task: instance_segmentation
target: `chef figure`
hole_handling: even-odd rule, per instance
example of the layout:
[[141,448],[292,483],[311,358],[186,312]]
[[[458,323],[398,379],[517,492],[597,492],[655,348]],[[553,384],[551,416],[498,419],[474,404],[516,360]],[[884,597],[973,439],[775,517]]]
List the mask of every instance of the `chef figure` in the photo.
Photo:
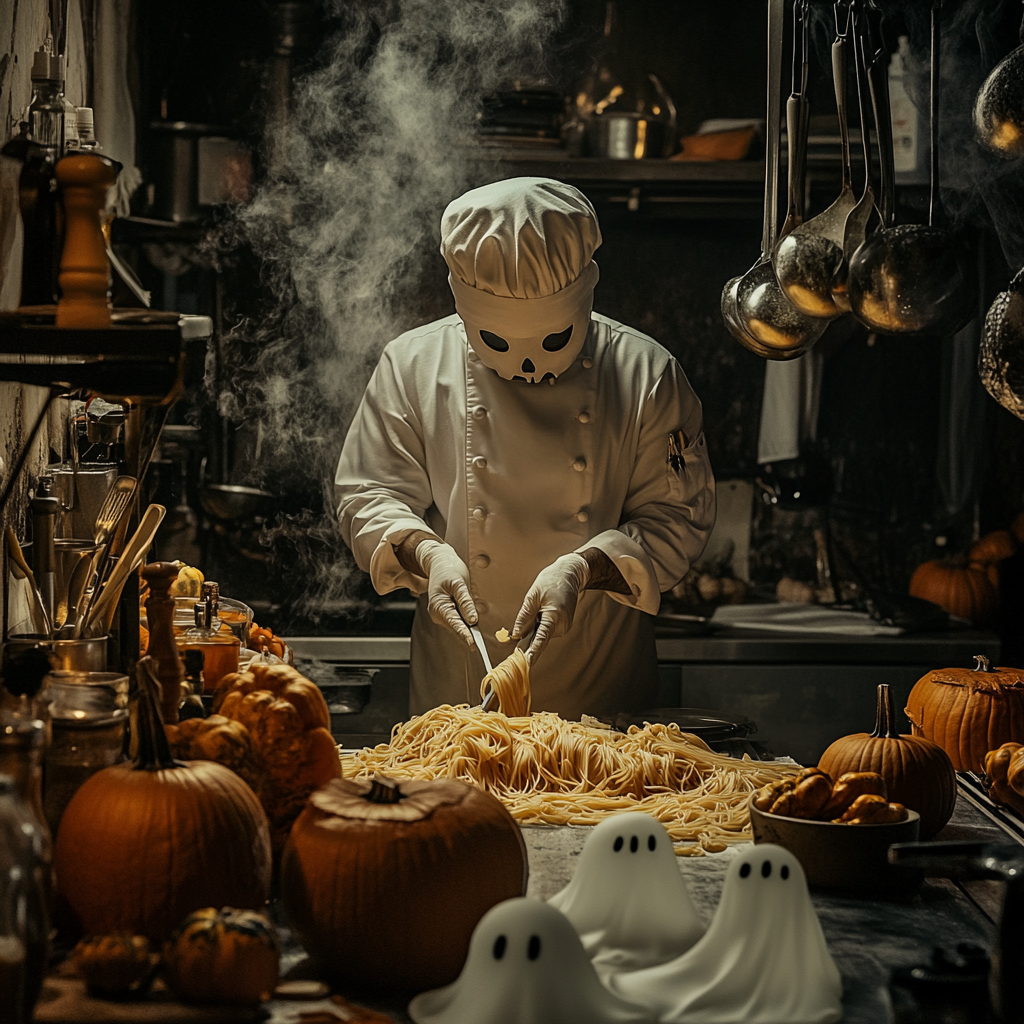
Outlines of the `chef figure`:
[[596,212],[579,190],[554,180],[521,176],[474,189],[448,205],[441,222],[441,245],[458,313],[401,335],[385,348],[354,418],[337,469],[335,490],[342,535],[380,594],[406,587],[420,598],[411,639],[411,711],[416,714],[443,703],[478,703],[482,666],[466,624],[479,624],[494,665],[513,650],[494,636],[503,627],[517,638],[535,628],[529,647],[533,710],[556,711],[565,718],[654,707],[659,691],[653,624],[662,593],[677,584],[704,547],[715,518],[714,482],[703,435],[701,405],[674,357],[650,337],[592,311],[598,267],[591,257],[602,241]]

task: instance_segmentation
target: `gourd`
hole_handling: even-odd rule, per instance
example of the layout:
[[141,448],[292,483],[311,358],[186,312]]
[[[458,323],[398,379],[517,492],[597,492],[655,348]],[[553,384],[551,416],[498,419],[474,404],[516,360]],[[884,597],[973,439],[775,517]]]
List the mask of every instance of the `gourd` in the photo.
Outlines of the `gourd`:
[[213,697],[213,712],[244,725],[248,730],[263,773],[258,794],[270,822],[273,847],[276,855],[283,849],[290,829],[310,794],[341,774],[340,760],[330,729],[330,716],[325,699],[316,684],[306,679],[290,666],[254,664],[246,672],[229,674],[222,680]]
[[906,808],[901,803],[888,803],[884,796],[876,794],[864,794],[857,797],[846,811],[839,817],[834,819],[836,823],[851,824],[890,824],[905,821],[908,816]]
[[972,567],[955,560],[936,560],[925,562],[916,569],[911,579],[909,594],[933,602],[951,614],[967,620],[978,626],[988,624],[994,616],[998,605],[998,595],[983,569]]
[[249,787],[229,769],[208,761],[179,762],[171,756],[158,707],[157,686],[148,657],[139,662],[138,753],[135,761],[107,767],[88,778],[64,810],[53,859],[57,889],[87,935],[127,931],[160,942],[187,913],[209,905],[259,908],[268,897],[271,877],[271,844],[266,816]]
[[73,952],[73,961],[78,973],[83,979],[89,992],[99,996],[123,996],[144,991],[151,977],[152,959],[148,940],[143,936],[123,932],[109,935],[90,936],[83,939],[77,944]]
[[314,793],[293,827],[281,864],[281,896],[290,924],[312,959],[340,985],[420,992],[452,982],[462,969],[475,925],[493,905],[526,892],[527,858],[521,832],[503,805],[492,795],[456,780],[397,782],[376,776],[373,780],[336,779]]
[[989,752],[985,760],[985,772],[989,780],[989,794],[995,802],[1011,808],[1019,814],[1024,814],[1024,746],[1012,742],[1003,744],[998,748]]
[[275,655],[283,660],[287,660],[288,648],[284,641],[269,629],[261,627],[253,623],[248,635],[247,648],[261,652],[265,650],[270,654]]
[[202,586],[205,579],[204,575],[200,569],[186,565],[178,562],[179,568],[178,575],[171,585],[169,592],[172,597],[193,597],[197,598],[201,596]]
[[279,978],[280,950],[275,928],[263,913],[226,907],[219,910],[209,906],[189,914],[168,939],[163,950],[164,976],[171,991],[183,1001],[238,1005],[255,1005],[270,998]]
[[956,776],[950,758],[940,746],[919,735],[900,735],[896,732],[892,697],[887,684],[878,685],[876,725],[873,732],[848,735],[833,742],[822,755],[818,767],[836,779],[848,772],[875,772],[883,778],[889,799],[920,813],[920,834],[922,839],[930,838],[940,831],[952,815],[956,799]]
[[262,762],[255,750],[250,733],[244,724],[219,715],[212,715],[207,718],[191,718],[165,727],[172,755],[180,760],[199,760],[212,761],[231,769],[248,784],[255,794],[259,797],[265,773]]
[[1016,555],[1017,543],[1010,530],[997,530],[986,535],[974,543],[967,554],[969,567],[980,569],[992,585],[998,597],[999,591],[999,564]]
[[914,734],[925,737],[939,744],[949,756],[957,771],[981,771],[987,752],[1009,741],[1024,742],[1024,670],[1009,668],[992,668],[987,657],[975,656],[975,669],[949,668],[933,670],[921,678],[911,691],[905,712],[912,724]]

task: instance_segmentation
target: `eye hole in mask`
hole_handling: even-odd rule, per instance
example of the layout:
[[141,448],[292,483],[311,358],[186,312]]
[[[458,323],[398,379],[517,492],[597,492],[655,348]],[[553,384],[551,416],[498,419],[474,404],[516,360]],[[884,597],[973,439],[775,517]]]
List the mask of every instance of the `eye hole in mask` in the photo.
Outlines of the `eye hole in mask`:
[[500,352],[505,352],[509,351],[509,343],[499,336],[491,332],[484,330],[480,330],[480,334],[482,339],[487,346],[493,350]]
[[561,350],[567,345],[571,337],[573,330],[573,325],[570,325],[567,329],[560,333],[548,335],[543,341],[542,346],[545,351],[554,352]]

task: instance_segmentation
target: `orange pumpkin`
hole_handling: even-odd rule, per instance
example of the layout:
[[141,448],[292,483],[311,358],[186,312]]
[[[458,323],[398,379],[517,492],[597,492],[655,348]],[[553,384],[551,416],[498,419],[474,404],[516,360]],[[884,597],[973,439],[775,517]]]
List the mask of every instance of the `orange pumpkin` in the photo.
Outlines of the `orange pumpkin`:
[[939,744],[947,753],[958,771],[982,771],[986,753],[1009,741],[1024,742],[1024,670],[1009,668],[992,669],[986,656],[976,656],[974,669],[949,668],[933,670],[921,678],[912,689],[905,712],[912,724],[914,734],[925,737]]
[[940,746],[920,736],[897,734],[892,698],[888,685],[878,685],[877,723],[872,733],[860,733],[842,737],[831,744],[821,757],[818,767],[836,779],[849,772],[875,772],[884,779],[889,801],[902,804],[920,814],[920,834],[922,839],[930,838],[940,831],[952,815],[956,799],[956,775],[950,759]]
[[296,822],[281,861],[281,896],[290,923],[313,960],[341,985],[419,992],[453,982],[462,968],[475,925],[493,905],[526,892],[527,858],[521,831],[497,798],[457,780],[395,782],[378,777],[373,780],[335,780],[314,794]]
[[1018,743],[1006,743],[988,753],[985,760],[985,772],[989,781],[989,794],[995,802],[1011,808],[1019,814],[1024,814],[1024,746]]
[[983,569],[963,564],[958,560],[934,560],[923,563],[914,571],[908,592],[913,596],[933,602],[951,614],[967,620],[976,625],[987,625],[994,617],[998,604],[998,595]]
[[981,538],[973,544],[968,553],[968,562],[986,565],[997,563],[1011,557],[1016,553],[1017,545],[1013,534],[1008,530],[996,530]]
[[263,773],[259,795],[270,822],[275,855],[282,850],[290,829],[310,794],[341,774],[340,759],[330,729],[330,715],[325,699],[317,686],[289,666],[255,663],[245,672],[226,675],[213,696],[213,712],[246,726],[260,760]]
[[269,629],[261,627],[253,623],[248,635],[247,648],[260,652],[265,651],[284,660],[288,660],[289,651],[284,641]]
[[64,812],[56,840],[53,862],[57,888],[87,934],[107,934],[125,931],[160,942],[187,913],[208,905],[259,908],[267,901],[271,877],[271,849],[267,818],[249,787],[229,769],[208,761],[180,762],[172,758],[160,716],[158,688],[149,658],[139,662],[138,755],[134,763],[115,764],[92,775],[79,789]]

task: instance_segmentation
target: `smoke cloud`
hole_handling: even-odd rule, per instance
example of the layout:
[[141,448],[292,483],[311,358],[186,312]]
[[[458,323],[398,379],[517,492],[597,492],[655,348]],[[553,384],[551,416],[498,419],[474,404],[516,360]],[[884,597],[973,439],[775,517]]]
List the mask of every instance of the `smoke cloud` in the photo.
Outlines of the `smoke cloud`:
[[450,296],[442,293],[423,304],[424,283],[434,279],[448,292],[438,266],[439,222],[443,207],[466,189],[498,175],[470,157],[473,128],[482,95],[545,75],[548,47],[564,19],[564,0],[381,0],[358,4],[329,0],[328,13],[342,21],[342,29],[325,44],[318,68],[295,82],[289,123],[270,126],[270,140],[281,171],[260,187],[220,244],[248,243],[260,260],[268,309],[257,319],[244,320],[224,341],[228,351],[253,353],[231,375],[230,388],[215,397],[222,412],[259,428],[248,482],[280,490],[313,479],[322,490],[324,511],[284,519],[265,532],[264,543],[294,545],[290,567],[308,581],[307,612],[351,590],[352,568],[334,522],[331,484],[344,433],[383,345],[403,331],[454,310]]

